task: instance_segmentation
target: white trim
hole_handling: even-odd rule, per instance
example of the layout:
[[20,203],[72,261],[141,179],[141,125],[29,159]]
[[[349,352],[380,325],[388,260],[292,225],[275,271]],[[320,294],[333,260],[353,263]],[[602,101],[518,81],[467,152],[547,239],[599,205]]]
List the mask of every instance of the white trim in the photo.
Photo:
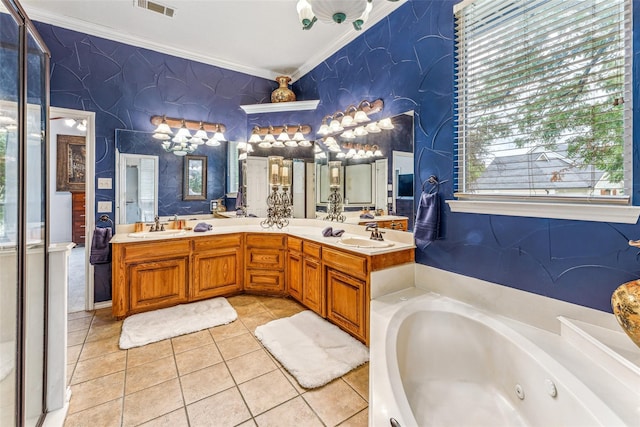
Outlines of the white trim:
[[108,308],[112,307],[112,300],[108,300],[110,301],[106,301],[95,303],[94,305],[94,309],[97,310],[101,309]]
[[316,110],[320,100],[309,100],[307,101],[294,101],[290,102],[268,103],[245,105],[239,105],[247,114],[268,113],[291,111]]
[[86,141],[85,145],[86,151],[86,176],[93,179],[85,179],[85,278],[85,310],[90,311],[94,309],[94,269],[89,260],[91,241],[91,233],[95,226],[95,178],[95,137],[95,112],[56,107],[50,106],[50,117],[69,117],[87,120]]
[[556,203],[538,203],[516,202],[457,200],[446,200],[452,212],[530,217],[575,220],[632,224],[636,224],[640,213],[640,206],[627,206],[584,204]]

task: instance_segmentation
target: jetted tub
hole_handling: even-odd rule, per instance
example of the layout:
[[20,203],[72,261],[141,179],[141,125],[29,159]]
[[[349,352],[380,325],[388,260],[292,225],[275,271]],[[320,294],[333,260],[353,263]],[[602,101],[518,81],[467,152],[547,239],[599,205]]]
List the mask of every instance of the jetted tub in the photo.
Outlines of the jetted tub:
[[[482,312],[467,304],[412,288],[372,300],[371,313],[370,372],[370,426],[396,426],[409,427],[422,426],[617,426],[626,425],[615,412],[571,372],[519,331],[517,322]],[[530,326],[522,325],[525,333]]]

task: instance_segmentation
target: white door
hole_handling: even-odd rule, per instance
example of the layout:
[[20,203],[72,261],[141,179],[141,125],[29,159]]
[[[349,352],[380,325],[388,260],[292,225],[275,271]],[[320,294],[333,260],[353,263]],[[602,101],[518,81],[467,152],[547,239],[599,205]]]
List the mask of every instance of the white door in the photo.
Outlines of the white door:
[[385,158],[383,159],[376,160],[375,165],[375,205],[376,209],[382,209],[386,210],[388,203],[388,159]]
[[258,217],[266,217],[267,213],[267,198],[270,190],[268,185],[267,162],[267,157],[247,157],[247,170],[246,202],[247,214],[252,214]]

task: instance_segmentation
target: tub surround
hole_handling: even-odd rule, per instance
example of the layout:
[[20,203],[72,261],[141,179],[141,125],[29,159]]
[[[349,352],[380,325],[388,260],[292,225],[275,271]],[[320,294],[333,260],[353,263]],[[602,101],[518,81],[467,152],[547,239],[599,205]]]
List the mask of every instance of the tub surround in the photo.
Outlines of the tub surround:
[[[423,308],[430,305],[435,300],[449,301],[491,317],[523,337],[527,343],[532,344],[568,371],[578,382],[566,388],[564,394],[586,386],[594,396],[584,397],[586,402],[593,401],[588,407],[601,425],[635,425],[640,417],[640,352],[627,337],[627,342],[613,315],[596,310],[418,264],[394,267],[371,275],[371,345],[370,420],[387,422],[393,411],[400,410],[395,406],[398,389],[394,393],[385,370],[389,369],[387,356],[396,344],[388,339],[398,328],[400,323],[388,321],[396,316],[403,316],[417,305]],[[601,424],[612,413],[621,421],[612,424]],[[492,351],[500,353],[501,349],[492,347]],[[394,277],[393,285],[388,283]]]
[[[340,243],[341,238],[352,237],[369,238],[364,226],[344,224],[345,234],[341,237],[324,237],[322,231],[329,223],[325,221],[292,219],[289,226],[282,229],[260,227],[258,218],[206,220],[212,227],[211,231],[201,232],[168,229],[165,233],[134,233],[135,225],[118,226],[118,232],[111,241],[113,249],[113,287],[112,312],[114,317],[121,318],[135,313],[218,296],[228,296],[242,292],[269,295],[290,296],[367,344],[368,340],[369,281],[371,273],[414,261],[413,236],[409,233],[389,230],[385,240],[393,245],[382,248],[350,247]],[[187,221],[186,228],[194,227],[197,221]]]

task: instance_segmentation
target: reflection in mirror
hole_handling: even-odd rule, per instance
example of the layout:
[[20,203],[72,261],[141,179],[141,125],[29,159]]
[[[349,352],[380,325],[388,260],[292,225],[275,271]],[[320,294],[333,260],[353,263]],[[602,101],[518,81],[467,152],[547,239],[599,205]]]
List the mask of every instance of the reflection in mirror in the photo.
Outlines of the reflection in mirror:
[[[206,181],[204,198],[196,200],[184,200],[184,157],[179,157],[163,149],[160,141],[152,137],[152,133],[137,131],[116,129],[116,146],[119,153],[156,156],[158,160],[157,168],[158,174],[156,179],[157,191],[157,214],[161,217],[185,216],[189,219],[196,215],[211,215],[210,200],[224,199],[227,179],[227,142],[221,142],[219,146],[199,145],[195,153],[200,156],[206,156],[207,160],[205,167],[208,173],[202,175]],[[118,186],[116,198],[118,205],[116,209],[123,210],[125,205],[120,205],[122,198],[122,186]],[[123,215],[116,212],[116,217],[120,221]]]
[[247,144],[252,146],[253,151],[247,152],[246,164],[245,207],[248,215],[254,215],[258,217],[267,217],[267,198],[271,191],[268,184],[267,165],[267,156],[281,156],[285,159],[292,160],[292,183],[290,191],[292,202],[292,218],[315,218],[315,201],[313,197],[306,197],[306,193],[313,194],[313,184],[315,178],[313,144],[309,146],[260,147],[256,144]]
[[157,212],[158,204],[158,157],[154,156],[122,153],[120,155],[119,166],[120,170],[118,186],[116,187],[120,189],[119,212],[119,223],[124,224],[129,224],[137,222],[152,222]]
[[183,195],[183,200],[205,200],[206,198],[207,156],[190,156],[188,155],[184,157]]
[[[320,150],[323,145],[319,143],[315,153],[316,171],[316,207],[318,211],[326,211],[329,188],[327,170],[327,162],[331,160],[341,160],[343,165],[344,181],[343,194],[345,211],[368,209],[382,210],[392,215],[406,217],[408,230],[413,230],[413,133],[414,129],[413,110],[390,118],[394,128],[348,140],[335,136],[340,148],[340,151]],[[361,158],[349,157],[349,149],[356,147],[364,148],[367,144],[372,148],[375,144],[381,152],[377,155],[363,156]]]

